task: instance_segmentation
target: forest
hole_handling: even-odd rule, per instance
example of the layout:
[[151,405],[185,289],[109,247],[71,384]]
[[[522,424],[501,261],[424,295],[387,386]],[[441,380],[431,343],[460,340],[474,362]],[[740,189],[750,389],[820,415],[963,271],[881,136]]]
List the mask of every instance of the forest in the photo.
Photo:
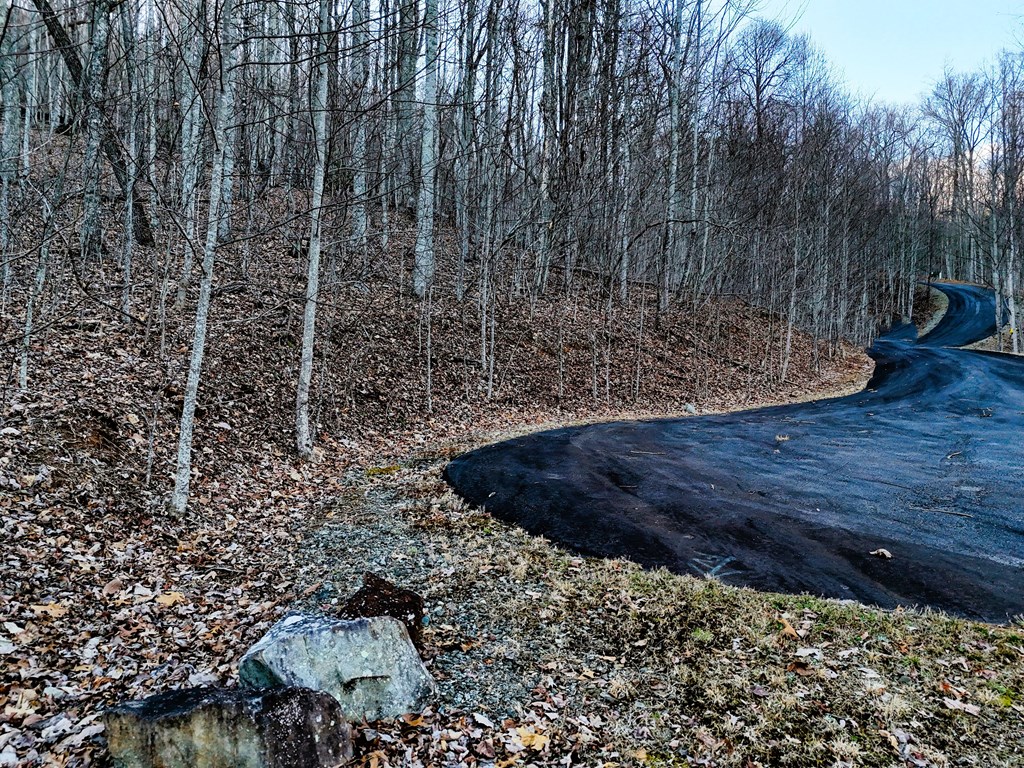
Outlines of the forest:
[[[163,332],[169,312],[189,311],[192,335],[183,392],[174,509],[186,506],[194,416],[215,297],[230,291],[273,294],[291,320],[301,318],[295,360],[295,446],[308,457],[325,398],[313,374],[325,321],[343,323],[367,293],[406,292],[420,315],[413,354],[422,370],[417,406],[432,411],[436,370],[432,321],[437,306],[455,306],[466,337],[476,327],[476,348],[462,351],[467,389],[492,398],[509,351],[508,316],[530,319],[563,298],[592,312],[590,340],[594,398],[637,395],[652,361],[636,359],[634,381],[610,381],[608,360],[645,343],[612,332],[608,319],[625,306],[641,328],[675,307],[703,315],[711,302],[734,299],[770,314],[771,340],[749,359],[765,376],[786,381],[794,329],[811,335],[815,354],[832,355],[841,339],[867,343],[881,325],[911,314],[913,286],[922,273],[989,282],[1005,296],[1013,328],[1018,265],[1022,59],[1008,51],[986,73],[947,73],[920,108],[865,103],[848,95],[810,40],[789,35],[782,23],[752,17],[756,5],[740,2],[491,2],[215,3],[94,2],[56,7],[48,0],[8,4],[3,29],[0,217],[8,393],[31,390],[36,340],[80,299],[147,337]],[[556,342],[557,369],[567,368]]]
[[[97,701],[149,693],[155,685],[224,680],[242,649],[294,600],[330,604],[326,559],[349,533],[310,546],[313,528],[369,519],[345,505],[372,496],[377,536],[414,530],[491,547],[491,528],[439,487],[439,462],[486,439],[581,419],[704,413],[849,391],[871,375],[863,350],[885,329],[927,311],[919,284],[935,278],[985,284],[997,292],[998,349],[1020,353],[1016,319],[1023,261],[1024,50],[1002,51],[982,71],[940,73],[919,104],[887,104],[853,93],[811,39],[762,14],[753,0],[6,0],[0,41],[0,513],[11,548],[0,593],[10,612],[0,649],[18,656],[0,681],[0,747],[69,765],[91,764]],[[508,530],[508,539],[535,561],[501,548],[507,567],[528,581],[584,567]],[[689,588],[601,565],[597,603],[645,578],[690,601]],[[707,586],[716,609],[777,635],[774,617]],[[352,535],[351,556],[405,570],[405,556]],[[66,714],[75,725],[43,739],[25,724],[37,711]],[[443,625],[429,634],[470,655],[486,644]],[[465,599],[464,584],[427,577],[426,598]],[[815,618],[793,606],[785,635]],[[632,592],[644,621],[661,624]],[[648,643],[627,621],[628,643]]]

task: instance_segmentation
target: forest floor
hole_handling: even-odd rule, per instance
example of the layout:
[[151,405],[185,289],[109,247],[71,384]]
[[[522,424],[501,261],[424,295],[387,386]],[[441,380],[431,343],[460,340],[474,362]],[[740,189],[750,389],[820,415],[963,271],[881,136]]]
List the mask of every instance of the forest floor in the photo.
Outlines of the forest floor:
[[[341,284],[322,313],[317,386],[318,447],[313,462],[298,462],[291,447],[301,276],[270,269],[260,280],[224,277],[218,288],[196,436],[193,502],[185,518],[166,513],[191,315],[144,301],[133,326],[115,322],[90,286],[64,286],[32,344],[29,390],[6,390],[0,432],[0,530],[6,544],[0,560],[0,765],[105,765],[102,706],[186,685],[232,684],[241,654],[286,612],[298,606],[331,611],[369,569],[425,596],[430,617],[426,635],[428,663],[442,686],[440,706],[424,716],[358,727],[359,762],[367,765],[468,764],[884,765],[1011,764],[1022,755],[1024,630],[970,623],[924,612],[885,612],[806,597],[763,594],[614,561],[581,558],[463,506],[438,479],[447,457],[507,435],[584,420],[727,410],[851,391],[866,382],[872,366],[864,354],[845,347],[832,357],[798,333],[788,382],[780,384],[760,361],[780,353],[783,325],[766,313],[733,301],[707,304],[654,320],[640,300],[607,314],[578,296],[540,304],[527,313],[511,301],[499,307],[498,356],[489,399],[476,355],[480,330],[463,304],[439,295],[432,306],[432,411],[425,409],[424,312],[402,292],[379,282]],[[17,361],[20,317],[7,313],[0,329],[10,360]]]

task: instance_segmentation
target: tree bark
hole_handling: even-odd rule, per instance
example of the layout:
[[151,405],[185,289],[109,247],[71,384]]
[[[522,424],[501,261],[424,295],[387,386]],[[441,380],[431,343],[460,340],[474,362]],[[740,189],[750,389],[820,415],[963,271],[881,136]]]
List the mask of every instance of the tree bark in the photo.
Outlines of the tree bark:
[[421,180],[417,210],[417,235],[413,276],[413,293],[422,299],[433,281],[435,266],[434,239],[435,185],[436,167],[437,103],[437,0],[425,0],[425,13],[426,57],[424,87],[424,121],[421,149]]
[[15,147],[18,135],[17,117],[17,85],[14,63],[14,47],[10,24],[13,7],[8,5],[3,24],[3,35],[0,39],[0,99],[3,103],[0,107],[0,259],[2,263],[2,284],[0,288],[0,307],[5,307],[12,279],[12,255],[13,232],[10,206],[11,188],[17,173],[17,154]]
[[327,40],[330,31],[329,26],[328,0],[319,0],[319,20],[318,53],[312,102],[315,163],[312,196],[312,205],[302,343],[296,405],[296,440],[298,453],[304,460],[312,457],[313,441],[309,424],[309,400],[314,349],[316,312],[318,299],[321,245],[321,224],[327,150],[327,99],[328,95]]
[[222,212],[221,199],[228,134],[228,126],[233,114],[234,76],[234,40],[232,13],[232,0],[225,0],[220,22],[223,26],[221,72],[222,91],[219,95],[214,136],[216,147],[210,185],[210,195],[200,291],[196,314],[195,328],[179,432],[175,484],[169,507],[178,516],[184,513],[188,503],[191,475],[191,455],[198,390],[201,378],[212,292],[214,265],[220,219]]
[[368,155],[367,148],[368,124],[370,120],[367,112],[369,83],[369,36],[367,30],[369,19],[369,0],[353,0],[353,30],[352,35],[354,54],[356,58],[357,98],[355,122],[355,136],[353,142],[353,163],[354,167],[353,186],[352,240],[355,247],[361,253],[365,265],[368,227],[367,198]]

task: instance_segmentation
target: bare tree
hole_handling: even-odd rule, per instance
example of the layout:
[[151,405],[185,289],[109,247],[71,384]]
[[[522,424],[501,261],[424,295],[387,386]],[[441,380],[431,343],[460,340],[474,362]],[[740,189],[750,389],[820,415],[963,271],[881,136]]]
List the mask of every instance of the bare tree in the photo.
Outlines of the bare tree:
[[210,183],[210,192],[200,288],[188,373],[180,422],[175,483],[169,506],[175,514],[183,514],[187,508],[192,470],[191,454],[199,386],[200,386],[212,294],[215,257],[218,243],[217,238],[221,217],[226,214],[221,204],[221,195],[224,183],[224,169],[230,123],[233,118],[236,44],[233,15],[233,0],[223,0],[220,17],[221,28],[220,87],[217,95],[215,125],[213,135],[215,151]]
[[319,16],[315,73],[310,107],[313,119],[315,165],[311,203],[311,218],[300,368],[297,391],[296,414],[296,442],[299,455],[307,460],[312,454],[313,442],[309,422],[309,404],[315,336],[315,326],[318,297],[322,231],[322,212],[327,150],[327,112],[328,82],[327,39],[330,32],[329,0],[319,0]]
[[437,0],[425,0],[424,30],[425,34],[425,75],[423,93],[423,130],[421,142],[420,179],[419,198],[417,208],[417,234],[412,287],[416,297],[424,297],[433,279],[435,267],[434,234],[437,123]]
[[5,306],[12,278],[12,269],[11,265],[13,241],[11,194],[17,171],[17,152],[15,148],[18,135],[17,92],[17,83],[14,65],[14,34],[11,27],[13,19],[14,5],[7,2],[0,37],[0,99],[3,103],[0,107],[0,261],[0,267],[2,283],[0,287],[0,306]]

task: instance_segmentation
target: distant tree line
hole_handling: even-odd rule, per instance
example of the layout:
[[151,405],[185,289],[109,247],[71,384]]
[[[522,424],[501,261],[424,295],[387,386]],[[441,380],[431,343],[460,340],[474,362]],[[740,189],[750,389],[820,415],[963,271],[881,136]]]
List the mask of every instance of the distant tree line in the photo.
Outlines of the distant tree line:
[[[7,0],[0,40],[0,231],[4,308],[24,318],[24,344],[18,378],[26,387],[29,341],[49,274],[70,270],[80,279],[109,271],[113,241],[121,294],[112,309],[125,323],[137,318],[139,248],[153,261],[150,291],[197,310],[173,507],[183,509],[187,499],[192,426],[218,254],[228,244],[242,255],[234,267],[244,276],[258,258],[258,234],[283,229],[293,237],[307,284],[296,405],[296,445],[303,456],[313,449],[308,408],[323,248],[329,243],[328,266],[359,280],[401,232],[412,231],[406,288],[428,306],[435,291],[449,292],[472,308],[479,330],[481,371],[494,370],[496,299],[512,296],[528,311],[540,301],[586,289],[609,308],[649,293],[656,313],[734,296],[782,317],[783,354],[772,362],[785,380],[794,329],[806,330],[829,351],[844,337],[868,342],[882,322],[911,315],[915,281],[926,273],[990,282],[1005,296],[1014,328],[1021,238],[1022,58],[1005,53],[991,73],[945,76],[920,110],[859,103],[846,93],[807,38],[790,35],[780,23],[753,18],[749,0],[160,0]],[[66,224],[78,235],[69,246]]]

